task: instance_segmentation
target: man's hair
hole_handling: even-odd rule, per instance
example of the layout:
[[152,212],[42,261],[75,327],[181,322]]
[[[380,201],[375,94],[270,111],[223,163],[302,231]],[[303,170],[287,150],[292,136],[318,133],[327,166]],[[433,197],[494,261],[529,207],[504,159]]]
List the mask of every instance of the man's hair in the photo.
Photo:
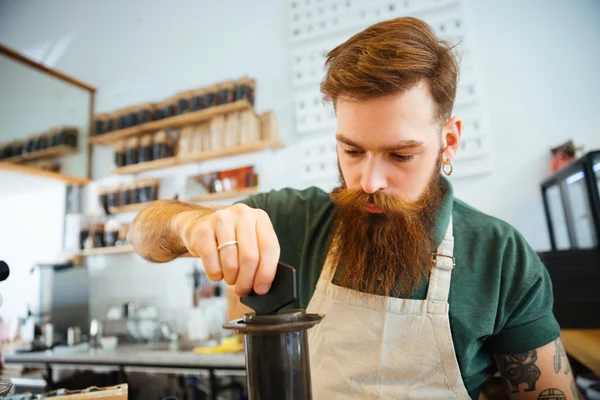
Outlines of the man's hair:
[[327,72],[321,84],[321,91],[326,101],[333,101],[334,106],[339,98],[351,101],[364,101],[392,94],[403,93],[422,81],[427,83],[437,104],[436,118],[442,123],[450,118],[456,94],[458,75],[458,62],[452,45],[438,38],[432,28],[421,20],[411,17],[403,17],[377,23],[356,34],[346,41],[329,52],[326,61]]

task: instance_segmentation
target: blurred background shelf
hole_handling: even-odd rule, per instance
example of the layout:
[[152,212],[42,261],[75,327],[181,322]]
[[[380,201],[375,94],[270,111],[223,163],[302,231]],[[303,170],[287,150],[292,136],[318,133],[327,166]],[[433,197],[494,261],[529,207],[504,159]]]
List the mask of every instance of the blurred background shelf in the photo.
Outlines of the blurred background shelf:
[[73,154],[78,153],[78,149],[74,147],[67,145],[59,145],[42,150],[28,153],[21,155],[8,158],[3,160],[3,162],[15,163],[19,163],[25,161],[31,161],[40,159],[45,158],[51,158],[69,155]]
[[216,200],[229,199],[246,196],[252,194],[258,193],[258,187],[251,187],[249,188],[243,188],[238,190],[223,192],[212,193],[187,199],[183,201],[198,203],[211,201]]
[[247,100],[243,99],[231,103],[215,106],[202,110],[183,114],[176,116],[163,119],[120,130],[102,134],[90,137],[90,143],[98,145],[109,145],[135,135],[143,133],[157,131],[167,128],[176,128],[197,123],[208,120],[218,115],[224,114],[235,111],[250,109],[252,106]]
[[170,158],[165,158],[141,163],[133,164],[122,167],[117,168],[113,170],[113,174],[121,175],[136,174],[149,171],[171,167],[179,164],[179,161],[177,157],[168,157]]
[[135,203],[122,206],[114,207],[110,207],[109,210],[111,214],[117,214],[131,212],[138,212],[140,211],[149,205],[153,203],[151,202],[144,202],[140,203]]
[[112,171],[113,174],[121,175],[138,174],[144,172],[197,162],[205,161],[244,154],[261,151],[268,149],[276,149],[283,148],[284,144],[278,140],[271,139],[267,140],[262,140],[234,147],[208,151],[189,155],[172,157],[129,165],[117,168]]
[[129,245],[121,245],[119,246],[103,247],[87,249],[83,250],[79,253],[82,256],[102,255],[130,253],[134,252],[133,246]]
[[179,164],[183,164],[206,161],[221,158],[238,155],[260,151],[268,149],[278,149],[284,147],[283,143],[278,140],[273,140],[262,140],[234,147],[208,151],[196,154],[184,155],[179,158]]
[[0,162],[0,170],[17,173],[24,174],[46,178],[54,179],[65,182],[70,184],[79,185],[85,185],[93,180],[85,178],[68,175],[56,172],[48,171],[33,167],[6,162]]

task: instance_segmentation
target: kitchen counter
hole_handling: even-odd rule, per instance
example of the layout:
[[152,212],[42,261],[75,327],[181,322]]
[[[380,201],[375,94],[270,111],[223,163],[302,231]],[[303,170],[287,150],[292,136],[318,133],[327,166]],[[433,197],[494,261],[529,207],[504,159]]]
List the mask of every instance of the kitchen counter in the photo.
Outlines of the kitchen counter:
[[37,364],[104,365],[127,366],[146,366],[208,369],[245,369],[245,357],[243,352],[237,353],[200,354],[190,351],[155,350],[151,345],[119,345],[115,350],[92,349],[75,352],[56,352],[52,351],[6,354],[4,362],[8,364]]
[[122,344],[113,350],[93,349],[49,351],[18,353],[7,353],[4,360],[4,364],[13,364],[45,367],[47,372],[45,376],[48,384],[52,383],[53,369],[66,369],[71,368],[91,370],[112,370],[121,375],[122,381],[126,380],[125,375],[132,372],[177,374],[182,375],[206,375],[209,379],[211,399],[216,400],[218,393],[227,387],[221,387],[217,379],[217,375],[245,375],[245,356],[243,352],[233,353],[198,354],[190,350],[176,351],[150,345],[138,344]]
[[600,329],[565,329],[561,331],[561,340],[566,352],[583,364],[595,373],[600,375]]

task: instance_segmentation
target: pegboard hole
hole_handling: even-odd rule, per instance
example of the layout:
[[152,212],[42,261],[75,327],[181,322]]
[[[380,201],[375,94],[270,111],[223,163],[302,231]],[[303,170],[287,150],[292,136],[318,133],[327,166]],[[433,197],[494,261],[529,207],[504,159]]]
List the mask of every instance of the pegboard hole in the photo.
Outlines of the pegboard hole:
[[439,28],[441,32],[442,30],[442,33],[445,29],[445,25],[444,24],[440,24]]
[[302,75],[299,71],[296,75],[297,79],[302,79]]
[[292,2],[291,4],[292,8],[296,8],[297,6],[296,2]]
[[475,91],[474,86],[469,86],[468,91],[468,93],[472,95],[473,93],[474,95]]
[[473,126],[474,131],[475,130],[478,130],[479,128],[479,123],[477,122],[475,122]]
[[294,14],[294,21],[299,21],[300,19],[300,14]]
[[313,25],[308,25],[307,30],[309,32],[311,32],[313,29]]
[[305,168],[306,173],[311,173],[311,169],[310,165],[306,165]]
[[319,100],[320,99],[316,98],[314,100],[314,105],[317,106],[319,105]]
[[393,4],[389,4],[388,7],[389,11],[392,12],[395,10],[395,5]]
[[345,3],[347,8],[350,8],[351,6],[351,2],[350,1],[346,1],[346,3]]
[[405,0],[403,3],[404,8],[409,8],[409,1],[407,0]]
[[362,19],[365,19],[366,15],[366,13],[363,9],[363,11],[361,11],[360,15]]
[[299,108],[302,109],[306,108],[305,107],[305,103],[304,102],[300,102],[299,104]]
[[296,61],[297,63],[301,63],[302,61],[302,57],[298,56],[296,59]]
[[298,36],[300,34],[300,30],[298,29],[294,29],[293,34],[294,36]]
[[460,28],[461,24],[461,21],[460,20],[456,20],[455,23],[456,28]]
[[319,164],[320,168],[322,171],[326,169],[326,164],[322,162],[322,163]]

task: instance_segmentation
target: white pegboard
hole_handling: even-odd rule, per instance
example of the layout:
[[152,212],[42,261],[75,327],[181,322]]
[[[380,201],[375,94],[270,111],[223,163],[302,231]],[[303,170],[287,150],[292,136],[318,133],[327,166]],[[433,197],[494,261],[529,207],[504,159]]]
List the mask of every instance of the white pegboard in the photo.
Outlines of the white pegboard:
[[[476,72],[474,53],[463,16],[461,0],[288,0],[290,28],[292,82],[294,89],[294,101],[296,133],[301,136],[301,145],[306,154],[302,160],[302,178],[305,183],[318,182],[336,182],[338,175],[334,135],[337,124],[332,106],[323,103],[319,85],[325,74],[325,61],[328,52],[357,32],[377,22],[407,15],[418,17],[428,23],[440,38],[457,45],[460,56],[460,76],[453,113],[463,119],[463,135],[456,161],[460,168],[459,177],[489,173],[489,159],[493,153],[489,126],[482,114],[481,95]],[[320,152],[324,148],[329,150]]]
[[337,160],[337,155],[335,135],[332,133],[325,133],[327,134],[318,135],[302,141],[300,145],[301,161],[301,176],[303,181],[308,182],[331,180],[336,181],[339,174]]
[[315,132],[320,130],[324,130],[328,129],[334,132],[337,124],[335,113],[331,104],[324,104],[320,91],[318,86],[312,86],[303,90],[297,90],[294,96],[294,105],[295,109],[297,133],[302,134]]
[[358,31],[371,24],[387,19],[405,15],[421,16],[421,14],[434,13],[457,4],[459,0],[390,0],[386,1],[378,0],[289,0],[289,14],[291,42],[295,43],[320,37],[348,31]]

